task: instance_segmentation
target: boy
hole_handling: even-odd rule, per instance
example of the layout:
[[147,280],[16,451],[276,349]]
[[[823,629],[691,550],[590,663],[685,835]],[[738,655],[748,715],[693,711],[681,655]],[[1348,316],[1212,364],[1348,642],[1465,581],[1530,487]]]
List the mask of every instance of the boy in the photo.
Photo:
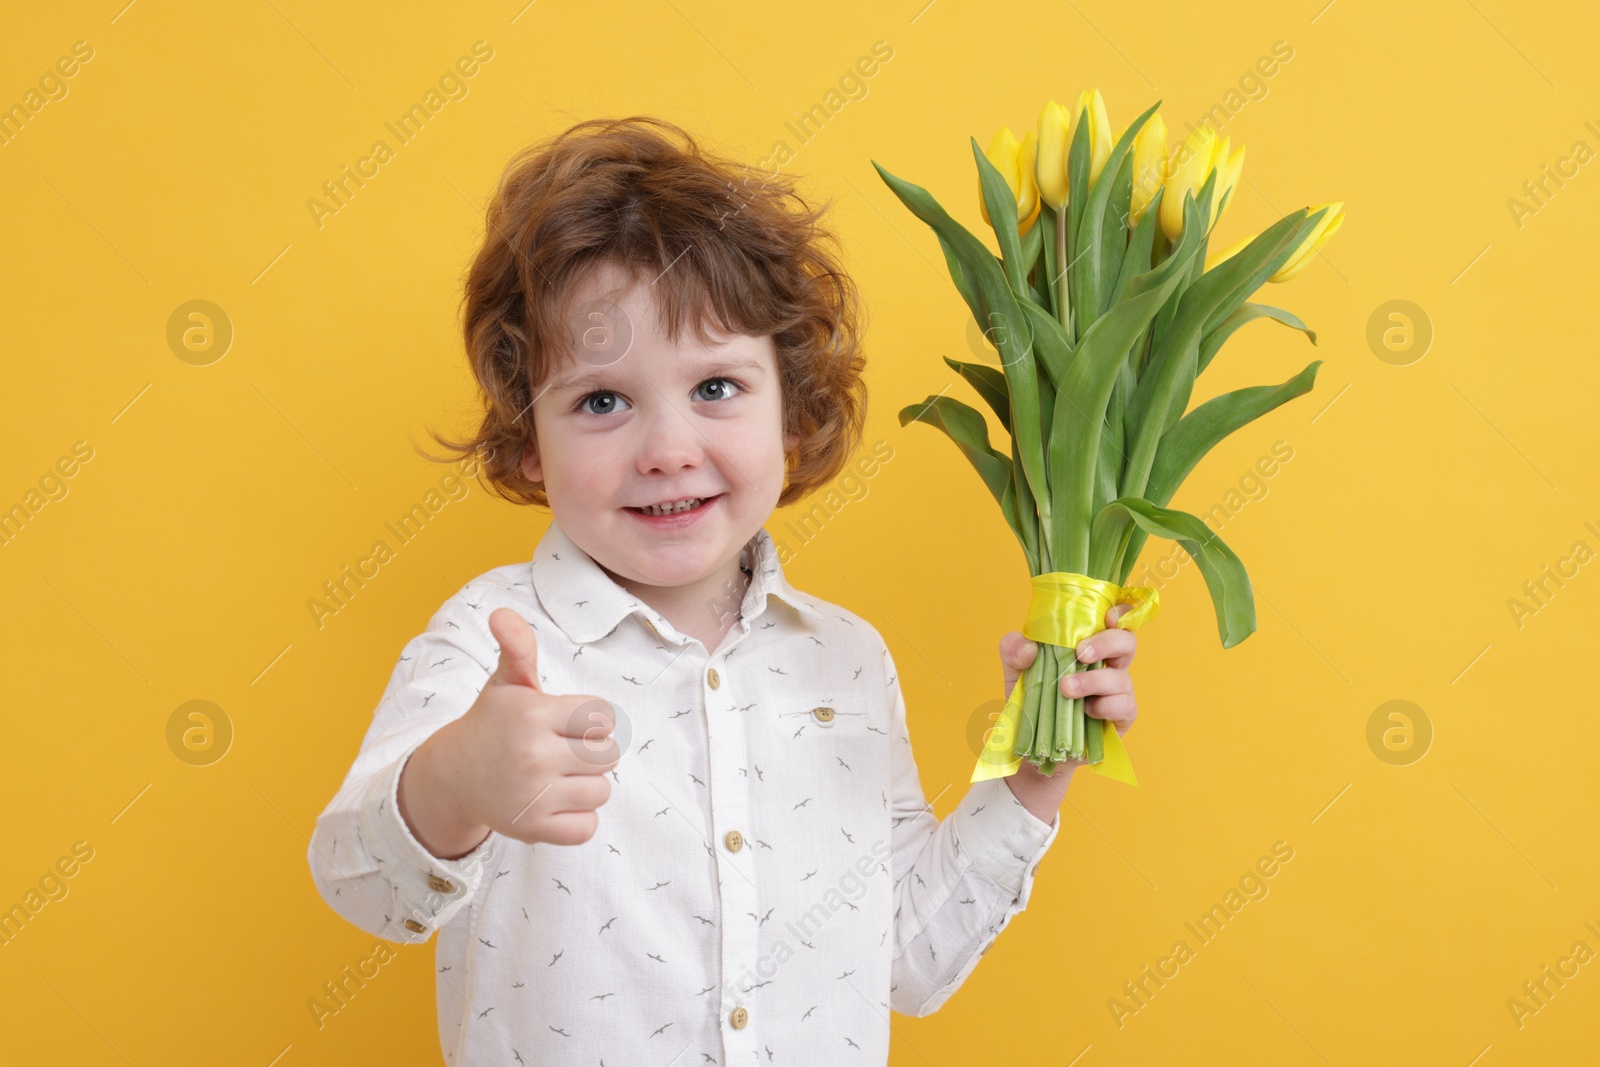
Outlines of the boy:
[[[486,240],[466,283],[465,337],[487,410],[479,435],[456,450],[487,455],[486,477],[508,499],[550,507],[554,518],[529,563],[500,566],[467,583],[404,649],[347,780],[318,820],[308,857],[321,896],[357,927],[392,941],[422,943],[438,930],[437,1018],[445,1060],[458,1064],[626,1064],[887,1063],[890,1010],[925,1016],[945,1002],[1029,896],[1036,866],[1060,829],[1056,814],[1073,768],[980,781],[941,824],[918,781],[895,662],[878,632],[860,616],[790,587],[763,524],[773,512],[834,479],[859,446],[866,407],[853,284],[824,250],[819,218],[785,183],[706,156],[675,125],[636,118],[582,123],[511,164],[489,209]],[[1092,715],[1131,725],[1133,634],[1109,629],[1091,642],[1105,669],[1080,674]],[[1038,648],[1014,632],[1001,641],[1006,692]]]

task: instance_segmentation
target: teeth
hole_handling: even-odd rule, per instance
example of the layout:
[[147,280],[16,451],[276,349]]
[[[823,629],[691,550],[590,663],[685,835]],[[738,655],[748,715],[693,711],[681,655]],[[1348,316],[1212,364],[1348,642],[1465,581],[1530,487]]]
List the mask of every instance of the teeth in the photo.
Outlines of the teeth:
[[654,505],[639,509],[637,509],[647,514],[658,515],[670,514],[691,509],[703,502],[703,497],[691,499],[663,505]]

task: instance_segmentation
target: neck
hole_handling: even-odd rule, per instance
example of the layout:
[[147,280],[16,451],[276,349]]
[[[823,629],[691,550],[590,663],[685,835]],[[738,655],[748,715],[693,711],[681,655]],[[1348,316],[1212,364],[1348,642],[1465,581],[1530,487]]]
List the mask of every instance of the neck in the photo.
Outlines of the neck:
[[708,652],[715,652],[724,636],[740,618],[742,604],[752,577],[743,570],[742,553],[698,581],[683,586],[663,587],[643,585],[606,571],[618,585],[655,610],[682,634],[699,639]]

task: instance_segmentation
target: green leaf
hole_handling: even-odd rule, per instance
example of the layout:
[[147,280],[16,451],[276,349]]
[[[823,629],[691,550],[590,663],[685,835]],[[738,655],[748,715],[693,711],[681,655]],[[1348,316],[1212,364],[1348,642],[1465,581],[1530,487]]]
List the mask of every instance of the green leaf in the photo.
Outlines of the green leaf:
[[1063,224],[1057,211],[1046,204],[1041,204],[1038,228],[1041,232],[1042,256],[1042,268],[1045,273],[1044,282],[1050,297],[1048,308],[1052,316],[1059,322],[1062,318],[1062,309],[1058,306],[1059,278],[1060,267],[1057,262],[1056,232],[1059,225]]
[[[1101,171],[1100,177],[1089,192],[1080,217],[1074,246],[1082,256],[1074,268],[1074,279],[1081,283],[1075,290],[1074,297],[1080,326],[1079,335],[1103,313],[1116,268],[1106,261],[1107,251],[1104,235],[1108,228],[1113,230],[1118,241],[1122,241],[1126,228],[1122,215],[1108,221],[1108,209],[1114,189],[1121,188],[1123,164],[1127,159],[1134,137],[1159,106],[1160,100],[1132,122],[1115,144]],[[1079,123],[1080,130],[1086,130],[1089,122],[1087,108]],[[1071,196],[1082,199],[1078,186],[1072,186]],[[1127,183],[1131,197],[1131,168]]]
[[[1295,228],[1305,211],[1301,208],[1264,231],[1242,251],[1211,271],[1203,272],[1183,294],[1165,334],[1157,333],[1157,346],[1137,385],[1130,412],[1130,427],[1136,427],[1124,491],[1132,495],[1143,495],[1160,436],[1185,412],[1197,372],[1198,347],[1213,312],[1240,289],[1241,283],[1264,264],[1282,263],[1296,243]],[[1199,226],[1200,206],[1186,196],[1183,241]]]
[[980,186],[991,224],[999,245],[1005,274],[1013,292],[1021,298],[1027,290],[1026,273],[1018,231],[1015,197],[1005,179],[987,158],[975,138],[969,138],[980,174]]
[[960,449],[978,473],[1004,512],[1009,508],[1007,520],[1019,537],[1023,534],[1017,522],[1014,493],[1010,488],[1013,461],[990,446],[987,425],[981,413],[958,400],[942,396],[930,396],[922,404],[906,406],[898,414],[902,427],[917,420],[943,430]]
[[1042,207],[1035,222],[1021,238],[1021,253],[1024,274],[1028,276],[1027,292],[1038,306],[1049,311],[1053,306],[1054,297],[1049,291],[1047,275],[1040,254],[1043,244],[1043,233],[1047,225]]
[[1086,203],[1090,169],[1089,122],[1080,120],[1069,147],[1067,164],[1068,196],[1065,206],[1066,219],[1062,221],[1066,228],[1065,263],[1060,267],[1067,275],[1068,306],[1064,320],[1067,336],[1074,344],[1092,320],[1079,310],[1083,288],[1080,258],[1079,233]]
[[933,230],[967,268],[975,291],[977,321],[984,326],[998,347],[1009,390],[1014,430],[1019,442],[1018,455],[1031,491],[1037,500],[1041,520],[1048,531],[1051,506],[1045,464],[1045,451],[1041,428],[1038,373],[1033,356],[1032,334],[1029,324],[1013,298],[1000,265],[978,239],[948,215],[926,189],[896,177],[873,161],[876,171],[901,201]]
[[1161,507],[1137,496],[1120,498],[1107,504],[1094,518],[1094,538],[1116,537],[1115,529],[1130,520],[1146,533],[1178,541],[1197,563],[1211,594],[1223,648],[1232,648],[1256,629],[1253,594],[1246,570],[1236,554],[1198,518],[1191,514]]
[[1206,273],[1205,277],[1220,275],[1219,286],[1222,290],[1204,324],[1204,331],[1209,332],[1254,293],[1294,254],[1329,208],[1324,207],[1313,214],[1307,215],[1308,209],[1300,208],[1264,231],[1242,251]]
[[978,296],[971,272],[961,257],[943,235],[935,231],[938,240],[953,282],[971,311],[975,320],[981,322],[985,312],[981,301]]
[[1294,315],[1282,309],[1263,304],[1245,303],[1207,333],[1200,347],[1197,368],[1197,375],[1204,372],[1212,358],[1233,332],[1249,322],[1259,318],[1268,318],[1305,333],[1314,346],[1317,335]]
[[1064,377],[1074,355],[1072,348],[1060,323],[1042,307],[1026,302],[1019,307],[1031,330],[1035,356],[1042,366],[1052,384],[1059,383]]
[[960,362],[946,356],[944,361],[961,375],[979,394],[996,414],[1007,433],[1011,434],[1011,421],[1009,391],[1004,375],[994,368],[984,364]]
[[1129,295],[1094,322],[1083,336],[1058,391],[1048,448],[1054,500],[1052,547],[1058,552],[1053,561],[1058,568],[1084,574],[1089,564],[1090,535],[1088,519],[1092,512],[1101,434],[1110,395],[1119,371],[1140,335],[1177,285],[1196,248],[1199,226],[1187,227],[1171,257],[1131,282]]
[[1210,399],[1187,414],[1163,435],[1145,495],[1154,503],[1165,506],[1197,464],[1212,448],[1232,433],[1290,400],[1305,394],[1313,388],[1317,372],[1323,361],[1316,360],[1284,383],[1238,389]]
[[1151,269],[1153,244],[1163,189],[1157,189],[1146,211],[1134,228],[1121,264],[1112,299],[1113,304],[1123,299],[1134,277]]

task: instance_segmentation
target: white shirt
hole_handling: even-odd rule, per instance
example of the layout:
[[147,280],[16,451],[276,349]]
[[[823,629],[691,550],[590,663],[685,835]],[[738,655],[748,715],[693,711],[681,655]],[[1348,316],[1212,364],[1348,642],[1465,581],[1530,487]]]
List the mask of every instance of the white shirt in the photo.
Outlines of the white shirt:
[[[891,1010],[920,1017],[938,1009],[958,988],[1011,917],[1026,907],[1036,866],[1060,829],[1029,814],[1000,777],[975,783],[942,823],[928,805],[912,755],[905,706],[892,656],[874,626],[845,609],[794,590],[785,580],[772,537],[763,529],[744,547],[740,562],[753,572],[738,621],[713,653],[618,585],[553,522],[527,562],[490,569],[448,600],[402,652],[346,781],[318,820],[307,856],[318,891],[335,911],[364,931],[394,942],[424,942],[437,931],[437,1013],[442,1050],[449,1063],[538,1065],[888,1063]],[[420,742],[470,707],[498,660],[487,616],[501,605],[516,609],[536,630],[540,683],[551,693],[594,693],[619,709],[614,736],[623,750],[594,837],[580,845],[526,844],[494,833],[467,857],[450,862],[432,856],[408,830],[394,803],[399,771]]]

